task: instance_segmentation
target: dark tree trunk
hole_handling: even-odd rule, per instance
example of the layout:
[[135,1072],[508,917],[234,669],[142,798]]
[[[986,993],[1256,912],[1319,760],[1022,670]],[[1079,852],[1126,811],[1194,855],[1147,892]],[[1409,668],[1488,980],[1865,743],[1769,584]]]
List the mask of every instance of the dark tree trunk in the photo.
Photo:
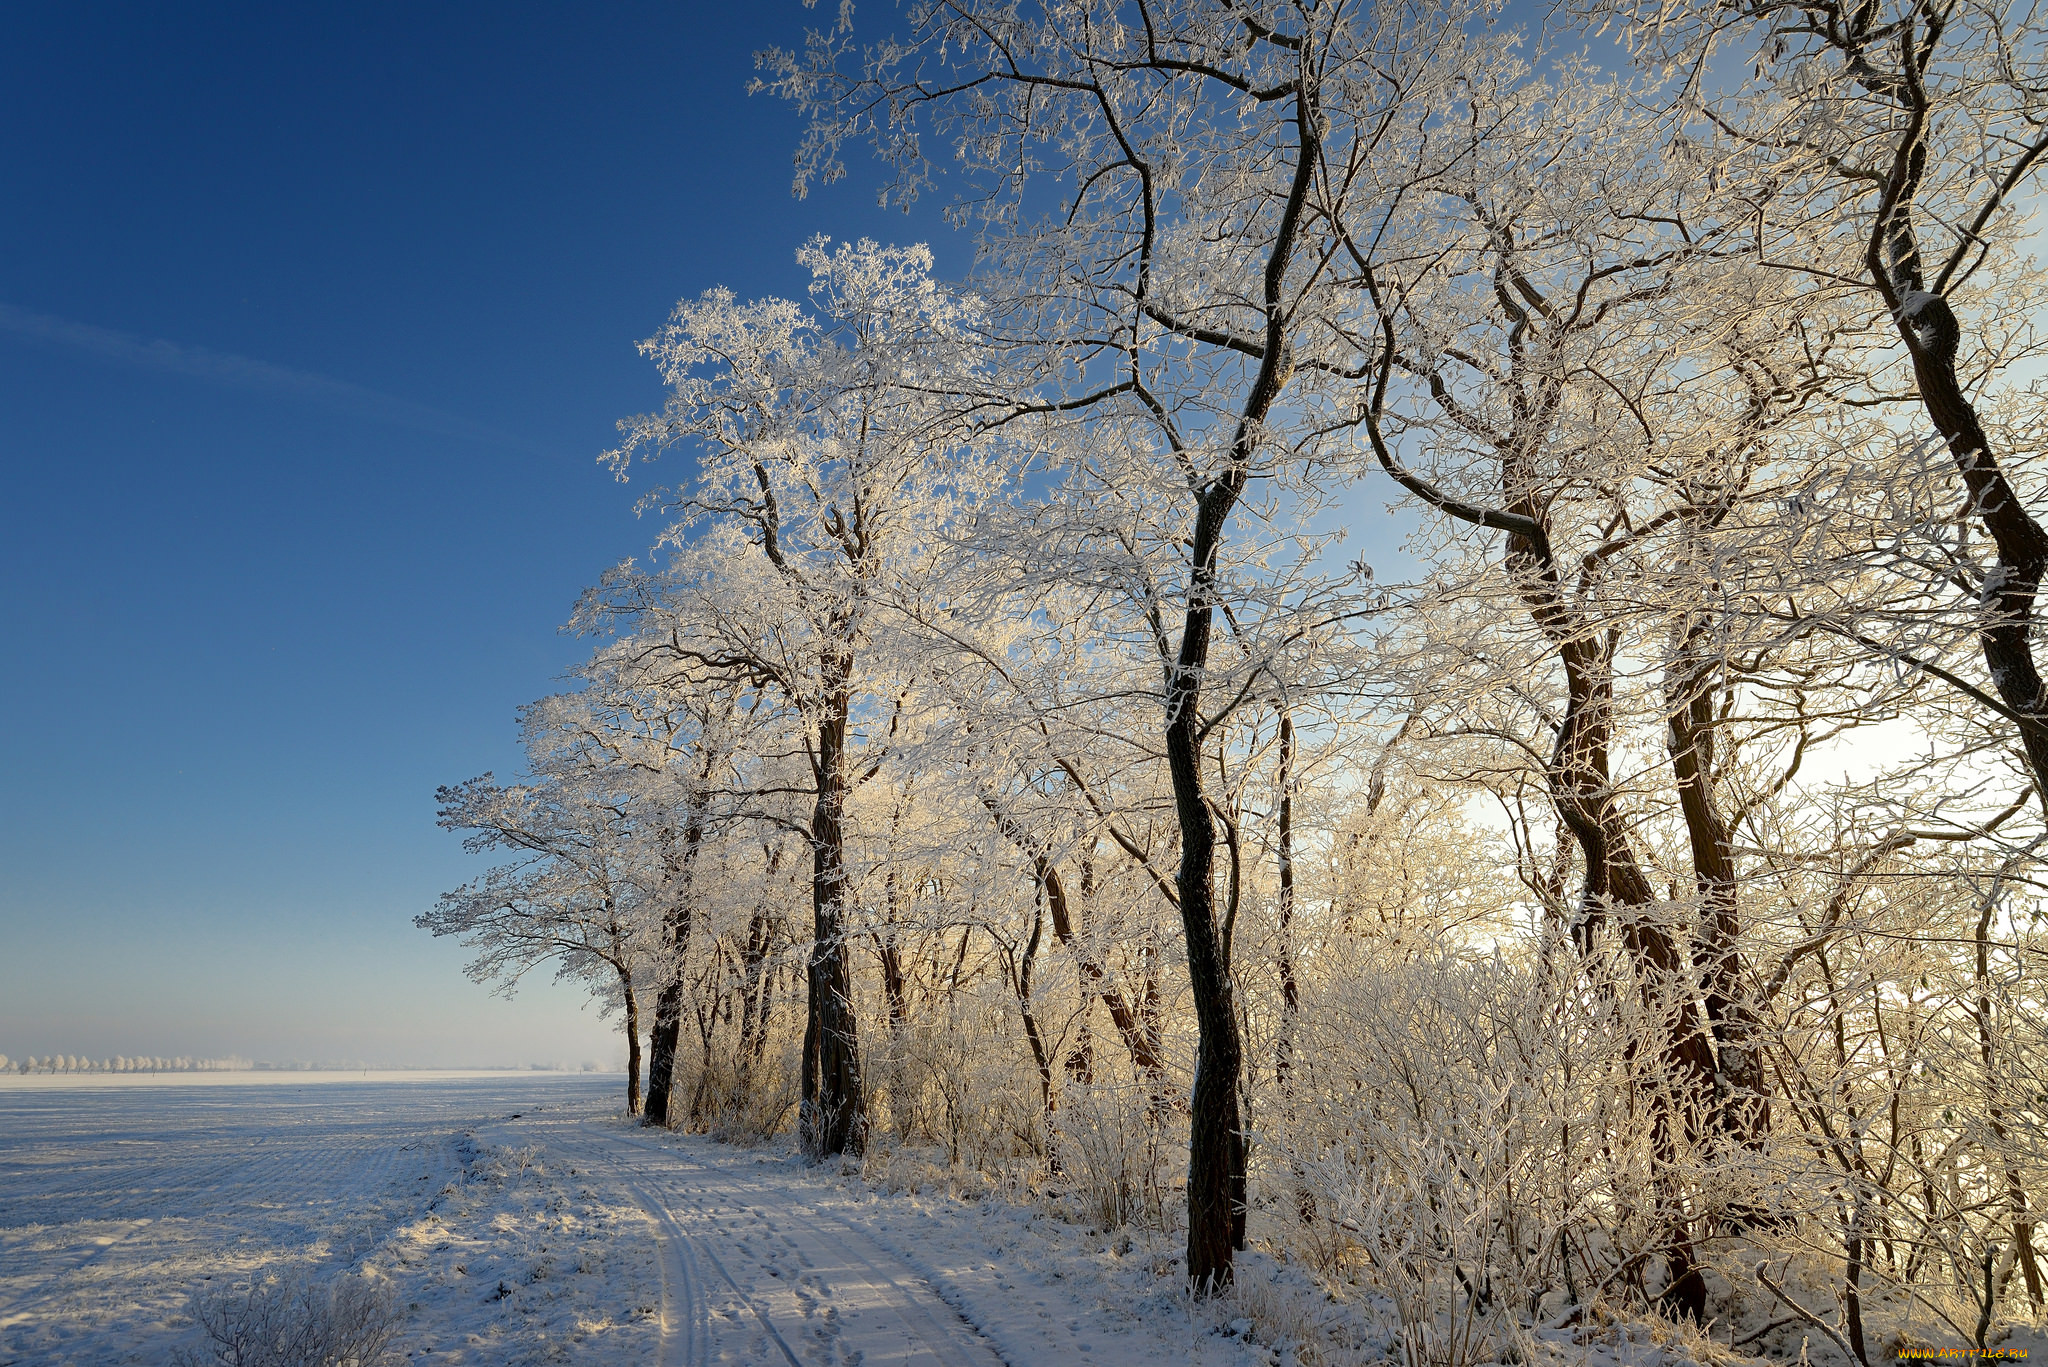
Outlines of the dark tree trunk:
[[1015,963],[1012,978],[1021,1019],[1040,1082],[1042,1109],[1046,1125],[1047,1150],[1053,1172],[1059,1170],[1057,1157],[1052,1153],[1053,1131],[1052,1118],[1056,1105],[1057,1093],[1054,1076],[1054,1064],[1049,1045],[1035,1012],[1033,996],[1033,979],[1037,955],[1043,939],[1045,886],[1042,880],[1035,880],[1034,919],[1031,933],[1021,959]]
[[758,1037],[765,1032],[766,952],[765,913],[757,910],[750,928],[743,964],[743,981],[739,1008],[740,1012],[738,1048],[743,1075],[759,1052]]
[[628,1046],[627,1097],[629,1115],[640,1115],[642,1105],[641,1085],[642,1067],[642,1055],[639,1005],[629,969],[620,966],[618,970],[621,984],[625,1019],[624,1030]]
[[[1295,1035],[1300,1009],[1300,991],[1293,950],[1292,933],[1296,896],[1293,860],[1293,796],[1296,740],[1290,713],[1284,708],[1280,711],[1279,734],[1278,798],[1276,824],[1278,890],[1276,923],[1278,968],[1282,1000],[1282,1023],[1275,1046],[1274,1077],[1285,1105],[1295,1058]],[[1293,1166],[1296,1216],[1305,1224],[1314,1222],[1318,1202],[1298,1161]],[[1377,808],[1385,781],[1379,765],[1375,767],[1368,798],[1368,813]]]
[[1074,1083],[1083,1086],[1092,1085],[1094,1078],[1093,1034],[1087,1009],[1088,1001],[1084,994],[1083,1006],[1073,1043],[1063,1061],[1063,1067]]
[[1282,1002],[1282,1022],[1275,1048],[1275,1080],[1285,1090],[1293,1062],[1294,1034],[1301,1001],[1292,945],[1292,926],[1296,900],[1293,860],[1293,775],[1295,755],[1295,735],[1290,713],[1282,709],[1279,722],[1279,756],[1277,820],[1277,953]]
[[1665,1056],[1682,1091],[1698,1101],[1710,1098],[1715,1061],[1690,988],[1689,965],[1669,927],[1656,915],[1656,894],[1631,845],[1624,815],[1615,800],[1610,769],[1613,693],[1612,636],[1604,638],[1574,617],[1565,604],[1548,546],[1516,534],[1509,537],[1510,563],[1520,571],[1522,594],[1532,616],[1551,639],[1566,673],[1567,705],[1547,774],[1554,804],[1582,852],[1586,866],[1585,892],[1577,930],[1582,945],[1610,915],[1620,922],[1623,941],[1638,968],[1648,1004],[1654,1005],[1658,989],[1681,991]]
[[717,1023],[719,1003],[715,1001],[707,1006],[703,1004],[697,1006],[696,1013],[701,1053],[697,1080],[692,1092],[688,1113],[692,1128],[701,1127],[707,1121],[715,1088],[715,1082],[712,1067],[712,1039]]
[[1293,375],[1294,362],[1285,297],[1285,282],[1320,157],[1319,89],[1305,68],[1294,83],[1294,172],[1261,273],[1263,323],[1255,372],[1234,427],[1224,469],[1200,491],[1187,548],[1189,572],[1185,614],[1178,649],[1165,664],[1165,745],[1182,845],[1176,885],[1198,1033],[1190,1122],[1187,1269],[1192,1287],[1201,1296],[1220,1290],[1231,1281],[1234,1251],[1244,1246],[1246,1169],[1239,1101],[1242,1049],[1226,941],[1217,923],[1214,882],[1216,836],[1202,777],[1202,684],[1210,659],[1221,553],[1230,517],[1245,489],[1269,416]]
[[[738,1068],[742,1089],[750,1084],[752,1071],[763,1053],[768,1022],[767,996],[772,987],[772,975],[767,956],[772,947],[773,929],[766,902],[755,907],[750,923],[742,961],[742,981],[740,1007]],[[782,854],[779,848],[764,847],[765,870],[771,880],[779,869]]]
[[1212,487],[1201,500],[1192,545],[1193,575],[1178,656],[1168,674],[1166,748],[1181,838],[1181,858],[1176,885],[1198,1033],[1190,1119],[1187,1270],[1197,1294],[1209,1294],[1231,1281],[1234,1251],[1244,1244],[1246,1166],[1239,1101],[1242,1049],[1230,970],[1216,917],[1214,876],[1216,836],[1201,773],[1200,683],[1209,658],[1214,616],[1214,575],[1226,519],[1242,483],[1229,478]]
[[[1615,801],[1610,766],[1613,694],[1612,654],[1615,636],[1596,632],[1569,608],[1546,537],[1515,533],[1508,538],[1509,562],[1528,611],[1554,644],[1567,678],[1567,706],[1547,774],[1553,801],[1584,856],[1587,880],[1576,934],[1583,948],[1609,917],[1618,922],[1622,941],[1636,969],[1641,997],[1650,1012],[1671,1016],[1663,1052],[1664,1071],[1676,1096],[1651,1095],[1653,1152],[1660,1188],[1668,1188],[1683,1139],[1696,1135],[1699,1118],[1712,1104],[1716,1062],[1698,1007],[1687,956],[1657,910],[1655,891],[1632,848],[1624,815]],[[1663,1216],[1671,1278],[1663,1297],[1666,1308],[1695,1321],[1704,1319],[1706,1286],[1693,1258],[1690,1227],[1675,1193],[1667,1190]],[[1533,519],[1535,510],[1524,505],[1520,514]]]
[[[981,800],[1002,833],[1033,861],[1034,878],[1050,912],[1055,939],[1074,956],[1082,981],[1084,994],[1101,997],[1130,1054],[1151,1085],[1158,1089],[1165,1081],[1165,1063],[1155,1032],[1148,1030],[1110,978],[1100,959],[1079,938],[1069,890],[1057,866],[1034,839],[993,800],[985,794]],[[1089,888],[1093,870],[1084,864],[1083,889]]]
[[892,1035],[900,1035],[907,1023],[909,1011],[907,978],[904,969],[901,948],[896,938],[897,928],[900,924],[900,893],[897,871],[891,867],[886,879],[885,892],[885,924],[876,942],[882,974],[889,1029]]
[[[2040,800],[2048,807],[2048,694],[2034,659],[2030,636],[2036,599],[2048,561],[2048,534],[2029,512],[2008,479],[1958,372],[1961,325],[1943,292],[1945,278],[1929,290],[1913,215],[1929,155],[1930,94],[1921,79],[1904,79],[1888,87],[1900,105],[1899,137],[1866,247],[1864,265],[1885,302],[1910,357],[1924,410],[1944,439],[1969,495],[1970,509],[1995,546],[1997,558],[1980,594],[1979,644],[1991,681],[2016,723],[2020,745]],[[1938,30],[1926,34],[1930,45],[1938,40]]]
[[644,1121],[645,1125],[667,1127],[670,1122],[676,1059],[679,1046],[684,985],[678,975],[665,982],[657,996],[653,1027],[649,1036],[647,1094]]
[[[684,996],[686,992],[685,971],[693,925],[690,879],[704,833],[702,808],[693,803],[681,850],[669,859],[664,935],[668,973],[657,998],[654,1025],[650,1036],[648,1089],[644,1124],[665,1127],[671,1125]],[[707,775],[713,759],[707,750],[705,760]]]
[[1231,1280],[1234,1250],[1244,1247],[1246,1172],[1239,1094],[1243,1052],[1226,946],[1216,919],[1214,876],[1216,837],[1202,778],[1201,684],[1209,662],[1217,601],[1217,575],[1228,519],[1242,494],[1267,416],[1291,377],[1292,361],[1280,299],[1316,159],[1318,133],[1305,80],[1297,97],[1297,172],[1263,274],[1266,326],[1260,363],[1232,437],[1230,467],[1200,496],[1188,548],[1190,571],[1187,605],[1177,656],[1167,667],[1165,745],[1182,845],[1176,883],[1198,1031],[1195,1075],[1191,1101],[1187,1259],[1189,1279],[1199,1295],[1219,1290]]
[[1204,1294],[1230,1281],[1234,1252],[1243,1243],[1246,1168],[1241,1118],[1238,1104],[1242,1051],[1229,969],[1215,917],[1213,879],[1214,835],[1199,772],[1200,755],[1194,685],[1176,687],[1181,702],[1170,714],[1168,749],[1182,834],[1182,857],[1177,885],[1198,1034],[1196,1062],[1191,1101],[1188,1183],[1188,1275]]
[[1667,684],[1670,752],[1700,900],[1700,938],[1694,950],[1695,967],[1703,984],[1705,1009],[1718,1057],[1714,1122],[1719,1130],[1747,1148],[1759,1147],[1768,1131],[1770,1112],[1758,1021],[1745,984],[1746,972],[1739,945],[1740,921],[1733,836],[1720,811],[1713,786],[1715,662],[1703,653],[1706,625],[1696,620],[1683,636],[1680,656],[1673,662]]
[[827,705],[819,724],[817,752],[817,797],[812,820],[814,929],[807,969],[808,1017],[804,1043],[800,1132],[804,1152],[813,1163],[841,1153],[859,1153],[864,1142],[866,1121],[849,948],[845,936],[846,888],[843,818],[849,787],[845,749],[850,703],[848,685],[853,663],[847,656],[828,656],[825,663]]
[[757,1067],[763,1062],[772,1022],[776,973],[771,965],[761,978],[758,1010],[756,1014],[756,1027],[749,1067]]
[[2000,467],[1978,417],[1956,373],[1959,327],[1945,300],[1935,299],[1918,310],[1925,328],[1902,327],[1919,343],[1911,347],[1916,377],[1926,411],[1944,437],[1962,475],[1974,511],[1996,547],[1997,561],[1984,587],[1980,643],[1987,670],[2003,702],[2019,719],[2019,739],[2038,793],[2048,803],[2048,703],[2029,639],[2035,602],[2048,559],[2048,535],[2026,509]]

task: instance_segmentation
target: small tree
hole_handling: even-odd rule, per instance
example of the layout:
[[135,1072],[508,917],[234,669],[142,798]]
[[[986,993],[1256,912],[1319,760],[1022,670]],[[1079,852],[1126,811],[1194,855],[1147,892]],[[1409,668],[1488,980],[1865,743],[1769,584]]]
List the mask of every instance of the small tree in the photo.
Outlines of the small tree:
[[465,833],[465,848],[473,852],[510,851],[515,859],[448,893],[414,923],[438,936],[454,935],[479,953],[466,970],[472,979],[509,995],[527,972],[544,963],[556,962],[561,977],[583,978],[621,1009],[628,1048],[628,1110],[637,1114],[641,1104],[641,1035],[639,981],[646,971],[646,934],[637,903],[641,886],[630,863],[636,848],[627,820],[628,804],[598,776],[555,773],[529,785],[500,786],[487,774],[438,791],[440,826]]

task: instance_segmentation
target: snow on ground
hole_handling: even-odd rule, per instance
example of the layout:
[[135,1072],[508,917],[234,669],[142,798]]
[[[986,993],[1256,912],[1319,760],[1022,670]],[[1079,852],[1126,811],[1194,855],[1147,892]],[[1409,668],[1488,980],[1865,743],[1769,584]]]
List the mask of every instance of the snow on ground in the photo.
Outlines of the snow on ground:
[[[1131,1229],[1106,1233],[979,1190],[910,1154],[868,1164],[867,1175],[806,1167],[780,1147],[749,1151],[642,1129],[618,1115],[617,1077],[530,1076],[353,1083],[330,1080],[272,1086],[0,1090],[0,1367],[158,1363],[196,1335],[187,1311],[192,1293],[294,1267],[387,1280],[405,1317],[393,1361],[429,1364],[790,1364],[794,1367],[1110,1367],[1245,1367],[1400,1360],[1386,1308],[1328,1299],[1298,1270],[1249,1253],[1230,1298],[1193,1305],[1181,1291],[1177,1236]],[[1649,1366],[1690,1360],[1681,1345],[1615,1326],[1590,1343],[1561,1330],[1536,1347],[1532,1360]]]
[[[615,1104],[620,1078],[508,1076],[425,1082],[338,1082],[316,1084],[0,1089],[0,1367],[159,1363],[193,1334],[186,1311],[191,1293],[289,1267],[391,1269],[401,1305],[414,1304],[402,1344],[419,1361],[501,1363],[551,1360],[557,1346],[581,1333],[653,1345],[659,1308],[659,1271],[653,1230],[639,1208],[577,1184],[575,1177],[475,1135],[522,1107],[567,1105],[591,1114]],[[560,1280],[549,1280],[564,1253],[571,1258]],[[589,1272],[576,1266],[594,1244]]]

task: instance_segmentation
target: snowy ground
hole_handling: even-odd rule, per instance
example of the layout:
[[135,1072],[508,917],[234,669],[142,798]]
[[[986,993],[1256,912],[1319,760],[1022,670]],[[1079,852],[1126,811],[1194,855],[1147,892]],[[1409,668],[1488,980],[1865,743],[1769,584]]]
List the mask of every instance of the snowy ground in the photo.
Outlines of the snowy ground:
[[[619,1078],[574,1075],[342,1083],[73,1089],[0,1089],[0,1365],[159,1363],[195,1333],[185,1311],[193,1292],[295,1266],[387,1278],[406,1317],[393,1360],[437,1364],[798,1364],[802,1367],[1067,1367],[1071,1364],[1225,1367],[1378,1361],[1394,1346],[1386,1327],[1362,1306],[1329,1303],[1293,1272],[1248,1254],[1232,1300],[1194,1307],[1181,1295],[1174,1237],[1130,1231],[1104,1234],[1001,1199],[961,1200],[943,1174],[900,1159],[876,1183],[802,1166],[781,1150],[748,1152],[641,1130],[617,1116]],[[1671,1346],[1622,1336],[1577,1350],[1565,1334],[1533,1356],[1546,1360],[1650,1365],[1684,1360]]]
[[[618,1295],[647,1307],[639,1333],[652,1345],[660,1296],[652,1233],[636,1208],[540,1189],[471,1135],[526,1105],[572,1106],[591,1114],[610,1104],[620,1080],[601,1076],[509,1076],[398,1082],[343,1082],[326,1073],[320,1082],[196,1085],[0,1089],[0,1365],[157,1363],[191,1333],[184,1312],[192,1291],[294,1265],[331,1269],[408,1257],[442,1209],[482,1222],[475,1234],[494,1250],[545,1246],[563,1217],[624,1248],[613,1282]],[[455,1331],[483,1348],[515,1338],[545,1349],[576,1326],[546,1323],[559,1298],[527,1291],[528,1262],[518,1269],[522,1292],[491,1303],[401,1281],[400,1295],[423,1301],[408,1338],[440,1345]],[[449,1361],[514,1362],[520,1354],[490,1352]],[[638,1231],[644,1285],[635,1285],[632,1232]],[[497,1269],[488,1253],[476,1275]]]

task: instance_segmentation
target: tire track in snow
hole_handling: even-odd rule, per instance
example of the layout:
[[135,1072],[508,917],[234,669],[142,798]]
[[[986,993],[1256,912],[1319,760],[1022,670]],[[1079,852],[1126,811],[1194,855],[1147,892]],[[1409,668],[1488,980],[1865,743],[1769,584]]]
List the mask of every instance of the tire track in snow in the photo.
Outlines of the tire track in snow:
[[592,1146],[585,1154],[595,1153],[596,1165],[608,1170],[656,1226],[662,1281],[661,1332],[658,1359],[659,1367],[707,1367],[711,1362],[705,1293],[690,1238],[665,1204],[636,1180],[633,1172],[605,1147]]
[[[676,1224],[663,1196],[687,1205],[706,1232],[694,1241],[792,1364],[802,1360],[775,1322],[777,1315],[802,1320],[808,1332],[795,1335],[813,1360],[867,1367],[1001,1367],[1003,1360],[991,1344],[916,1271],[851,1225],[796,1208],[787,1192],[691,1154],[680,1147],[640,1138],[592,1121],[587,1128],[609,1142],[662,1156],[668,1163],[632,1165],[629,1189],[661,1210],[657,1218]],[[750,1295],[711,1246],[721,1241],[746,1272],[749,1263],[764,1276],[752,1278],[758,1295]],[[678,1160],[696,1171],[697,1181],[684,1183],[673,1166]],[[770,1314],[763,1302],[790,1301]],[[770,1247],[756,1249],[754,1236]]]

